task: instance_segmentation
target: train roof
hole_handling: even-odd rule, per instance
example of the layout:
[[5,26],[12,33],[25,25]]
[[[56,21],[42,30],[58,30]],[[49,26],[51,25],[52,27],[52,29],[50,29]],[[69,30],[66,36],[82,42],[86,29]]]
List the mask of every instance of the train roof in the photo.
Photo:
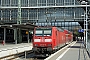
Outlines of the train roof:
[[39,27],[35,27],[38,28],[54,28],[54,27],[58,29],[59,31],[63,31],[65,30],[61,27],[49,26],[41,26]]
[[55,27],[60,31],[64,31],[64,29],[60,27]]

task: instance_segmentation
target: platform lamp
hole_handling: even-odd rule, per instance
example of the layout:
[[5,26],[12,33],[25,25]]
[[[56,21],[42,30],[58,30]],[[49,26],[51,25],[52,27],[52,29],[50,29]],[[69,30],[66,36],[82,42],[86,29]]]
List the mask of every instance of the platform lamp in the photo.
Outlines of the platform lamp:
[[87,28],[88,30],[87,22],[88,24],[87,19],[87,2],[86,1],[82,1],[81,4],[85,4],[86,6],[86,42],[85,40],[86,44],[86,49],[87,47],[87,37],[88,39],[87,34]]

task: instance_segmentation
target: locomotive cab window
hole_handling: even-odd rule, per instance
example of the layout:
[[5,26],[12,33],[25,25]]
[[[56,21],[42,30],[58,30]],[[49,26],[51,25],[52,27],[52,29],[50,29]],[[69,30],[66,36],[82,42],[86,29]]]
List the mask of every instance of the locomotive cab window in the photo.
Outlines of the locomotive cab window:
[[51,36],[51,29],[47,29],[49,30],[45,29],[44,32],[44,36]]
[[36,34],[34,35],[38,36],[41,36],[43,32],[42,30],[36,30]]

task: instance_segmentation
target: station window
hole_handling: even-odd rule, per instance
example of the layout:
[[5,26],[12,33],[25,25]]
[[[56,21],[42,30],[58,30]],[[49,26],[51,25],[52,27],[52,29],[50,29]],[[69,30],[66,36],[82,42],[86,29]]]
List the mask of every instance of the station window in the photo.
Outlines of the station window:
[[11,0],[11,6],[18,6],[18,0]]
[[2,0],[2,6],[10,6],[10,0]]

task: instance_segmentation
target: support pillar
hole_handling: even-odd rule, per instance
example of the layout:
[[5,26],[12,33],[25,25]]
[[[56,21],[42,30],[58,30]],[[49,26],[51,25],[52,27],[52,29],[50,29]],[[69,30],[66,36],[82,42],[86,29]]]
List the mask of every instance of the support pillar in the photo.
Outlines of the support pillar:
[[2,43],[4,46],[6,42],[6,28],[4,28],[4,41],[3,39]]
[[18,36],[17,42],[20,43],[22,42],[22,39],[21,28],[18,29],[17,38]]
[[30,42],[29,35],[29,29],[28,32],[28,44]]
[[15,27],[14,32],[14,36],[15,44],[17,44],[17,29]]

